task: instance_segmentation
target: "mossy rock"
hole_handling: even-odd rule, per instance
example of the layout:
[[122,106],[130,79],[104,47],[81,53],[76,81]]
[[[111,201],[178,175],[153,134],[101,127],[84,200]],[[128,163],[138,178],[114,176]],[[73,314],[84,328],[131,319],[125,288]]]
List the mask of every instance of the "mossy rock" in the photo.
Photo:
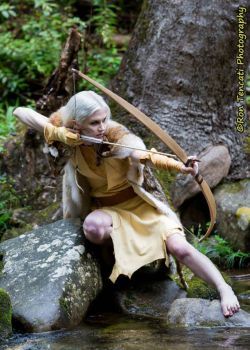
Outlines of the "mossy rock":
[[218,299],[219,297],[219,295],[216,289],[208,285],[198,277],[193,277],[188,283],[189,289],[188,287],[187,293],[187,297],[190,298],[199,298],[212,300],[214,299]]
[[248,207],[241,207],[237,209],[236,213],[236,217],[239,219],[243,217],[245,217],[248,222],[250,223],[250,208]]
[[[217,299],[221,298],[218,292],[214,287],[209,285],[205,282],[199,278],[195,276],[193,276],[191,280],[188,281],[188,285],[187,296],[189,298],[199,298],[211,300]],[[231,278],[224,273],[222,273],[222,275],[227,284],[232,285]]]
[[[190,298],[199,298],[206,299],[210,300],[219,299],[219,294],[216,289],[212,286],[207,284],[206,282],[194,275],[190,269],[183,265],[182,268],[182,272],[184,279],[188,286],[187,293],[187,297]],[[175,281],[182,289],[183,287],[180,281],[179,275],[177,273],[171,275],[171,279]],[[222,276],[228,285],[232,286],[232,282],[230,278],[226,273],[222,272]]]
[[5,290],[0,288],[0,338],[5,338],[9,337],[12,333],[12,309],[11,302],[10,298],[8,294]]
[[31,210],[30,207],[18,208],[13,211],[11,221],[12,227],[5,231],[1,239],[2,242],[19,236],[34,229],[34,227],[41,226],[51,223],[52,219],[51,219],[60,206],[60,203],[56,202],[40,210]]

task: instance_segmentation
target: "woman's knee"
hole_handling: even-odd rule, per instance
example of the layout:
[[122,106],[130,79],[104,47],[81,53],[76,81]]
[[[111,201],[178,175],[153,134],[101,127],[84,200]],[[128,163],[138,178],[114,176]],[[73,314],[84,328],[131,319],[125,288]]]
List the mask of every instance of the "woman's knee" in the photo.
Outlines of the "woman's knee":
[[96,210],[87,216],[83,224],[83,227],[84,233],[87,239],[91,241],[92,243],[99,244],[103,243],[109,237],[112,230],[112,220],[111,216],[105,213],[98,210]]
[[169,252],[177,258],[181,262],[191,255],[194,248],[184,239],[186,238],[178,237],[173,237],[177,235],[174,235],[167,240],[167,248]]

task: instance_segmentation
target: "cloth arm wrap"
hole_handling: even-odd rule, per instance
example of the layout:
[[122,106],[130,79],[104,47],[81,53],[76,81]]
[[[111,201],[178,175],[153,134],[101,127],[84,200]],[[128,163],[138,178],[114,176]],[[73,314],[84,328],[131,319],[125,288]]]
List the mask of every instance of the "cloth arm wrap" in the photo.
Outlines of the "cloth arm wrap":
[[79,135],[71,132],[66,129],[68,128],[62,127],[58,127],[54,126],[50,123],[47,123],[44,128],[44,135],[45,139],[48,144],[52,144],[54,140],[55,141],[59,141],[64,143],[70,146],[75,146],[79,145],[83,143],[83,141],[79,139]]
[[[183,163],[179,161],[177,161],[169,157],[162,155],[148,152],[144,154],[146,155],[140,158],[140,162],[144,164],[146,164],[148,162],[158,169],[171,170],[173,170],[181,172],[183,167]],[[151,151],[156,151],[156,149],[152,148]]]

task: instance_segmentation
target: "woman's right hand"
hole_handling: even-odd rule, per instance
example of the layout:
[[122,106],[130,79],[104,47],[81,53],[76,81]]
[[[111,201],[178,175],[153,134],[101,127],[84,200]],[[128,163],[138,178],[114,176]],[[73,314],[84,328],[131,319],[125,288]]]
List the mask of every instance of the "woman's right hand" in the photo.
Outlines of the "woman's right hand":
[[44,132],[44,136],[47,143],[50,144],[54,141],[59,141],[64,143],[70,146],[77,146],[81,144],[83,144],[83,142],[80,138],[80,134],[69,131],[67,128],[63,127],[57,127],[51,124],[52,123],[48,123],[45,125]]

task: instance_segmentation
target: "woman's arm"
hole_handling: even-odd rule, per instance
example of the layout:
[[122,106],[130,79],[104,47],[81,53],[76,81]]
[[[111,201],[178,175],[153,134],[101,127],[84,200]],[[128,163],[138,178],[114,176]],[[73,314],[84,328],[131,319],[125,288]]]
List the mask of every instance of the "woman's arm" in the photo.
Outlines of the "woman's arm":
[[51,124],[48,118],[33,110],[29,108],[19,107],[14,110],[13,114],[22,122],[28,126],[44,134],[45,140],[49,145],[55,141],[59,141],[64,143],[70,146],[76,146],[81,144],[84,142],[80,139],[79,134],[71,133],[67,128],[63,127],[57,127]]
[[48,118],[30,108],[23,107],[19,107],[14,110],[13,115],[17,117],[21,122],[34,129],[42,133],[43,133],[45,127],[48,122]]
[[[174,170],[185,174],[192,174],[194,177],[198,172],[198,165],[195,161],[191,162],[191,166],[186,167],[182,162],[178,161],[166,156],[158,154],[152,153],[149,150],[148,152],[134,151],[131,156],[132,162],[139,162],[143,164],[145,164],[158,169],[170,170]],[[198,157],[194,156],[190,156],[189,159],[195,159]],[[153,152],[157,151],[154,149],[152,149]]]

